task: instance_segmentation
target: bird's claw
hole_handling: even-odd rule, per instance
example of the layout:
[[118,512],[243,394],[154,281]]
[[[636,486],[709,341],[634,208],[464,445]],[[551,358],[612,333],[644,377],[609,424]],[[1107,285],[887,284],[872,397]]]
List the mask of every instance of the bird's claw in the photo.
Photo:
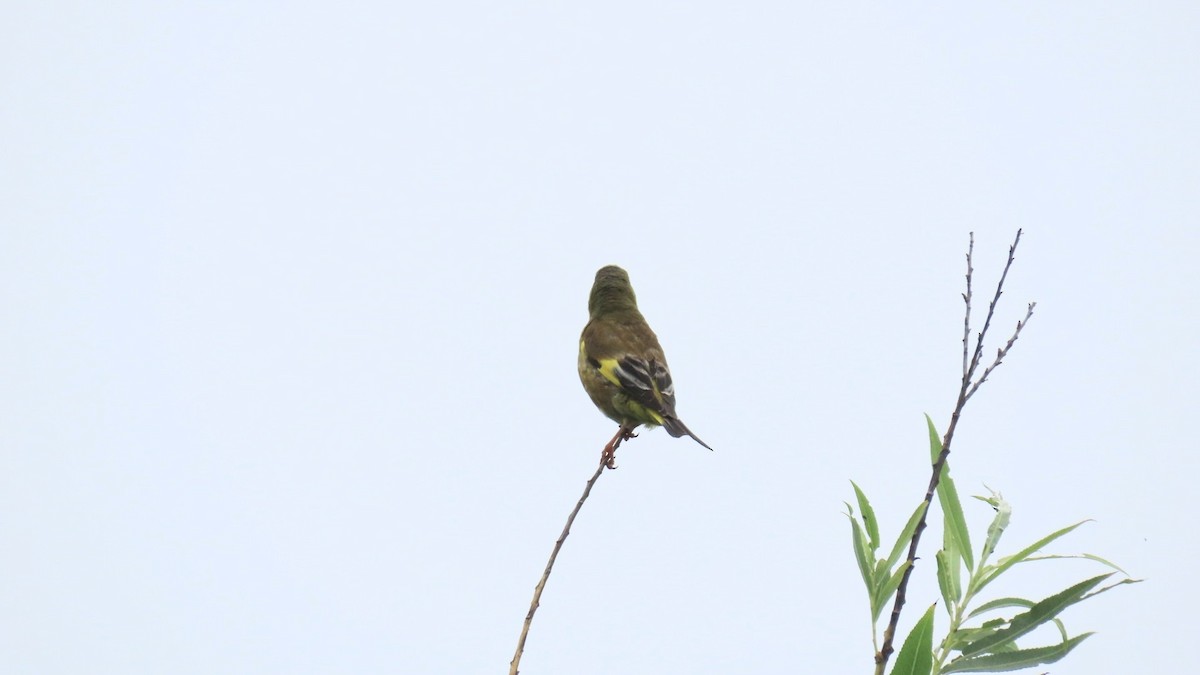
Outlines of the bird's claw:
[[616,450],[622,442],[635,438],[637,435],[633,430],[622,426],[614,437],[605,447],[602,453],[601,462],[609,469],[614,469],[618,468],[615,462],[615,454]]
[[609,469],[615,469],[618,467],[615,463],[615,452],[616,448],[615,444],[611,443],[605,446],[604,450],[602,451],[601,462],[604,465]]

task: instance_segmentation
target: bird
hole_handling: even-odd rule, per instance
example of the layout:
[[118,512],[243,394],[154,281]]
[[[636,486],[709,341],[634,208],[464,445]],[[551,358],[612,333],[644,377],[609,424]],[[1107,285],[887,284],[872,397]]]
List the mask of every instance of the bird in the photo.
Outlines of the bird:
[[637,301],[627,272],[619,266],[609,265],[597,271],[588,302],[589,320],[581,333],[578,370],[583,387],[597,408],[605,415],[620,425],[618,432],[605,447],[602,458],[609,468],[616,468],[613,458],[620,443],[637,435],[632,432],[639,426],[650,428],[661,426],[673,437],[689,436],[706,449],[713,449],[692,432],[677,415],[675,407],[676,399],[672,377],[658,339],[637,307]]

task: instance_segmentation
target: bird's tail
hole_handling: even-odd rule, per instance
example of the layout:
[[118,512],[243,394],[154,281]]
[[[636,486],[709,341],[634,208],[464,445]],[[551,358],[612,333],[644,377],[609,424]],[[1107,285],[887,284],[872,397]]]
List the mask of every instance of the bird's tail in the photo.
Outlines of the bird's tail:
[[663,426],[670,435],[674,437],[681,437],[685,435],[689,436],[704,447],[712,451],[713,449],[697,436],[679,419],[675,417],[664,417]]

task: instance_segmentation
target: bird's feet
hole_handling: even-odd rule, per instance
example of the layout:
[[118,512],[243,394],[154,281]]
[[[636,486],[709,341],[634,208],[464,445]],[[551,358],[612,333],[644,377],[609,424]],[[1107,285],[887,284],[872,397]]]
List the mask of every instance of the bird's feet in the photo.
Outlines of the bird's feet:
[[611,444],[607,445],[602,453],[601,462],[609,469],[614,469],[618,468],[615,462],[615,449]]
[[622,442],[637,437],[632,428],[621,426],[615,436],[606,445],[602,453],[601,462],[609,469],[616,469],[615,458],[615,454],[616,450]]

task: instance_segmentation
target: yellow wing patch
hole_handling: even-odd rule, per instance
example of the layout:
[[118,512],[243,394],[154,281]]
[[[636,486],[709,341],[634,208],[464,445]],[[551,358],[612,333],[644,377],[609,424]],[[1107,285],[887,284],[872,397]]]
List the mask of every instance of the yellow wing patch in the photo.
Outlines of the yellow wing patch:
[[622,386],[620,381],[615,372],[619,366],[619,362],[615,359],[591,359],[587,354],[585,341],[581,340],[580,345],[580,353],[582,358],[599,364],[598,369],[599,373],[607,380],[618,387]]
[[598,370],[603,377],[617,386],[622,386],[620,381],[615,372],[619,366],[619,362],[614,359],[603,359],[596,361],[600,364]]

